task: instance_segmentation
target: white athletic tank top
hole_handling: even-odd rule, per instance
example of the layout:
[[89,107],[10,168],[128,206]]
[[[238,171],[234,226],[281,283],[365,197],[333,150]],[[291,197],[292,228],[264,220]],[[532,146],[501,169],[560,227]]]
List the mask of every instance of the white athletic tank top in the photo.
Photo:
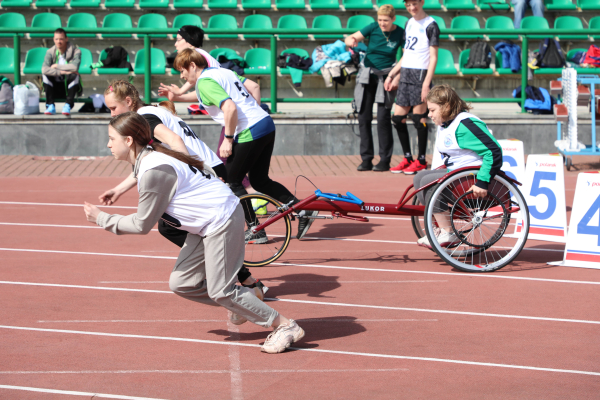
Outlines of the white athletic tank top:
[[477,166],[482,165],[482,157],[473,151],[471,150],[459,148],[456,138],[456,131],[461,121],[469,118],[481,121],[478,117],[466,112],[464,112],[459,114],[447,128],[445,128],[438,126],[436,145],[437,143],[437,149],[444,160],[444,163],[450,171],[467,166]]
[[430,15],[425,18],[418,21],[412,18],[407,22],[405,30],[406,38],[401,66],[404,68],[419,69],[427,69],[429,65],[430,57],[429,49],[430,45],[426,32],[428,26],[435,21]]
[[[182,138],[183,141],[187,148],[190,155],[197,155],[199,159],[203,161],[212,168],[223,163],[217,156],[195,133],[182,119],[174,115],[169,111],[161,107],[146,106],[141,108],[137,112],[142,115],[147,114],[154,115],[160,119],[162,124]],[[170,147],[164,143],[165,147]]]
[[190,233],[205,236],[219,229],[230,217],[239,203],[239,200],[227,186],[217,178],[162,153],[153,151],[141,160],[138,175],[138,188],[145,172],[160,165],[169,165],[173,167],[177,175],[177,189],[162,218],[167,223],[179,229],[184,230]]
[[221,68],[221,66],[219,62],[207,52],[204,50],[200,48],[196,48],[195,50],[199,53],[205,58],[207,62],[209,67],[220,68]]

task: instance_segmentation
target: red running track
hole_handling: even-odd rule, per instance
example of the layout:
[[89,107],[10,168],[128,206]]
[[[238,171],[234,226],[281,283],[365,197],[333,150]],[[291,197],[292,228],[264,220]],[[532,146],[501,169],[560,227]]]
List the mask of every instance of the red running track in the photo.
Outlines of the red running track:
[[[340,220],[315,222],[308,235],[312,240],[294,241],[277,265],[252,269],[270,288],[267,297],[280,300],[271,304],[283,314],[296,319],[306,329],[306,337],[291,351],[278,355],[261,354],[259,347],[269,332],[249,323],[236,327],[227,324],[225,309],[193,303],[169,292],[167,280],[178,249],[153,231],[146,237],[114,236],[87,223],[81,206],[35,205],[25,203],[83,204],[118,182],[120,177],[0,178],[0,203],[0,214],[0,335],[0,399],[111,398],[196,399],[246,399],[283,397],[292,399],[367,398],[387,399],[408,398],[558,398],[596,399],[600,390],[600,320],[599,305],[600,274],[595,270],[547,266],[546,261],[561,260],[563,245],[531,240],[514,264],[492,274],[468,274],[452,270],[431,252],[416,246],[409,219],[374,219],[368,224]],[[411,178],[386,174],[372,174],[356,177],[321,176],[312,179],[321,189],[332,192],[350,191],[362,198],[394,203]],[[572,205],[575,174],[567,174],[567,203]],[[132,192],[120,200],[118,206],[135,206],[136,198]],[[304,181],[298,186],[301,197],[310,193],[311,186]],[[292,189],[296,178],[283,176],[277,179]],[[119,213],[130,213],[131,209],[114,209]]]

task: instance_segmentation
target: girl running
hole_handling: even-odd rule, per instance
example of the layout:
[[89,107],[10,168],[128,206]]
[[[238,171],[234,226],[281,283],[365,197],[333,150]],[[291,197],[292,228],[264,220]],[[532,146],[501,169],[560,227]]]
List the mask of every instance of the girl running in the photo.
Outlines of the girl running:
[[115,234],[147,234],[161,217],[188,232],[183,246],[169,279],[170,290],[182,297],[211,305],[219,305],[228,309],[231,321],[238,325],[248,320],[263,327],[275,327],[262,346],[262,352],[279,353],[304,336],[304,332],[293,319],[288,319],[258,299],[252,290],[235,284],[236,276],[244,262],[244,222],[242,208],[238,199],[220,180],[205,172],[203,162],[194,157],[168,149],[152,139],[150,126],[142,116],[134,112],[127,112],[112,119],[108,128],[109,140],[107,145],[116,159],[129,162],[133,167],[134,175],[138,180],[139,200],[137,213],[127,216],[111,215],[86,202],[84,208],[87,220]]
[[[437,148],[443,158],[446,169],[427,170],[418,172],[413,179],[414,188],[420,188],[444,176],[447,172],[467,166],[482,166],[477,174],[475,183],[470,189],[476,197],[485,197],[488,192],[488,185],[501,168],[503,163],[502,149],[484,122],[468,112],[471,108],[449,85],[444,84],[433,87],[427,95],[427,106],[429,110],[429,116],[438,127],[436,143]],[[434,207],[444,212],[433,214],[440,229],[437,241],[443,248],[459,240],[452,231],[447,203],[439,203]],[[426,199],[433,186],[416,194],[422,204],[426,204]],[[420,246],[431,248],[429,239],[425,236],[417,241]],[[452,194],[448,194],[447,198],[452,198]]]

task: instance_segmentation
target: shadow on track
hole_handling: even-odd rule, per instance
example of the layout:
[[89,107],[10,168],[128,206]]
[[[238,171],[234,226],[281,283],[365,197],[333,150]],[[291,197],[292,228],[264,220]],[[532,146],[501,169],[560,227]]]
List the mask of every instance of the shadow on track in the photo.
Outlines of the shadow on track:
[[[375,227],[383,226],[380,224],[370,222],[366,223],[362,222],[335,222],[323,225],[319,231],[312,229],[310,232],[309,237],[323,237],[328,238],[347,237],[367,235],[373,232]],[[311,238],[310,240],[320,240]]]
[[322,293],[334,290],[342,286],[336,281],[340,278],[337,276],[329,276],[313,274],[291,274],[278,277],[274,277],[267,279],[270,281],[283,281],[277,285],[270,282],[266,285],[270,288],[266,297],[275,297],[279,295],[290,295],[301,294],[316,298],[332,298],[332,296],[323,296]]

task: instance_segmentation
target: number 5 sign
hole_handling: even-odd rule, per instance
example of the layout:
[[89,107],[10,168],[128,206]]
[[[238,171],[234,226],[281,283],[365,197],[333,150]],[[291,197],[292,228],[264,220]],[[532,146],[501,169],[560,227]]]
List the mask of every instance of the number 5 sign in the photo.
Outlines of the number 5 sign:
[[[527,161],[523,193],[529,208],[530,216],[530,223],[529,238],[563,243],[566,242],[566,211],[564,177],[562,159],[561,155],[530,155]],[[516,227],[515,234],[521,232],[521,221],[518,220]]]
[[570,223],[567,243],[565,247],[564,260],[561,262],[553,262],[548,264],[563,266],[582,267],[600,269],[600,173],[580,173],[578,177]]

